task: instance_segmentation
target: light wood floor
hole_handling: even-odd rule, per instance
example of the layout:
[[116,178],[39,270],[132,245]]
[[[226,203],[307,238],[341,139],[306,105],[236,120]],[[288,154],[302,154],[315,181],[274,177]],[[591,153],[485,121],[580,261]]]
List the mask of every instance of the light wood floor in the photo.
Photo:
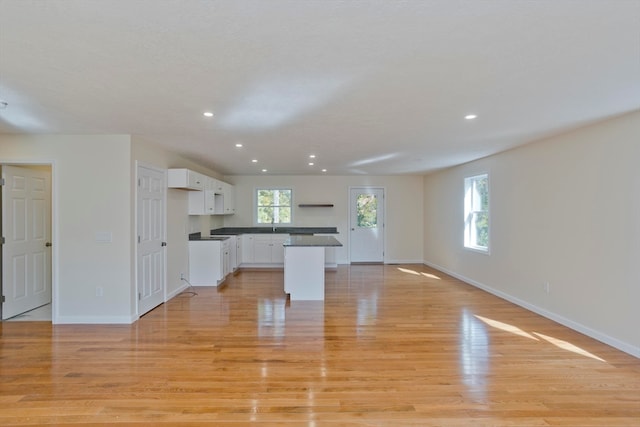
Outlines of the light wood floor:
[[244,426],[250,424],[285,426],[640,426],[640,360],[421,265],[342,266],[327,275],[326,302],[284,302],[282,271],[243,272],[228,280],[224,288],[197,288],[198,296],[181,295],[143,317],[133,325],[106,326],[55,325],[44,322],[5,322],[0,325],[0,425],[80,425],[115,424]]

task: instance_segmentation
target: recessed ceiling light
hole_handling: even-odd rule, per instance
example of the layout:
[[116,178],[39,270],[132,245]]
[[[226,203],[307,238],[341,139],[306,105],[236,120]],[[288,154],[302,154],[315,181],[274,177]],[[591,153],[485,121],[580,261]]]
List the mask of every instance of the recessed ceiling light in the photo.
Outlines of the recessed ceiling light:
[[478,115],[472,114],[468,114],[470,115],[466,115],[464,118],[468,120],[472,120],[478,117],[476,116]]
[[202,114],[206,117],[213,117],[213,113],[208,111],[206,112],[205,112]]
[[267,169],[262,169],[262,172],[267,172]]
[[309,162],[308,164],[309,166],[313,166],[315,164],[313,162]]
[[308,158],[312,158],[312,159],[316,157],[316,155],[312,154],[308,156],[310,157]]
[[327,169],[322,169],[322,172],[327,172]]
[[256,159],[252,159],[252,163],[256,163],[259,161]]
[[243,144],[241,143],[236,143],[235,146],[237,148],[242,148],[243,146]]

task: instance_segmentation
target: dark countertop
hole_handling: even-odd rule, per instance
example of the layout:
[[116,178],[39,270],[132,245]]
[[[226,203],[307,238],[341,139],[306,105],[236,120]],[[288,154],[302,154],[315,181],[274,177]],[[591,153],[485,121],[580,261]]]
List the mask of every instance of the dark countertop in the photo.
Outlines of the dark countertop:
[[295,235],[297,236],[292,236],[283,243],[283,246],[288,247],[330,247],[343,246],[335,237],[331,236],[324,236],[302,235]]
[[201,236],[201,233],[191,233],[189,236],[189,241],[219,241],[228,240],[229,238],[230,237],[218,236]]
[[225,227],[211,230],[209,234],[216,235],[229,235],[252,234],[300,234],[304,235],[323,234],[339,234],[336,227],[297,227],[277,226],[276,224],[275,231],[272,226],[250,227]]

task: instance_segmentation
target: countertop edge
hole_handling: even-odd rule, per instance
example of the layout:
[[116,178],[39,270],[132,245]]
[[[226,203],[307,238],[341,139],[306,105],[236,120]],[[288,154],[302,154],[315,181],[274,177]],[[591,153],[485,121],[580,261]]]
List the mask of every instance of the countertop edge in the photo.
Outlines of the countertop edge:
[[253,234],[303,234],[307,235],[320,234],[341,234],[337,231],[337,227],[288,227],[276,227],[276,231],[273,231],[272,227],[226,227],[210,230],[210,234],[215,235],[230,235]]
[[285,247],[343,247],[342,243],[338,241],[335,237],[331,236],[292,236],[283,243],[284,248]]

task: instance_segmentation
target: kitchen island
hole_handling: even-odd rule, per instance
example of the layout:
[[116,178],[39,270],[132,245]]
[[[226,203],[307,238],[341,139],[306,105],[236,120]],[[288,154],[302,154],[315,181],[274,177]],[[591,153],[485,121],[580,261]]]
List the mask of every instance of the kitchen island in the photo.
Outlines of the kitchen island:
[[283,244],[285,252],[284,267],[284,289],[292,301],[297,300],[324,300],[325,286],[325,247],[338,247],[343,245],[335,237],[331,236],[297,235],[289,237]]

